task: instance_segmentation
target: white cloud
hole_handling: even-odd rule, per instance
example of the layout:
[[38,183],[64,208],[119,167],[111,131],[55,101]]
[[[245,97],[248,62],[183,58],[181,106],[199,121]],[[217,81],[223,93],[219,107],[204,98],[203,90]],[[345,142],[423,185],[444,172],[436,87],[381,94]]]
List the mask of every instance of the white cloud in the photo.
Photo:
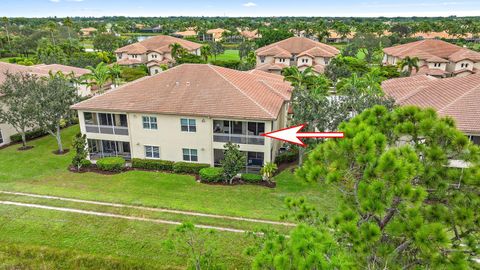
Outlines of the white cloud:
[[243,6],[246,7],[253,7],[257,6],[257,4],[252,2],[246,2],[248,3],[244,3]]

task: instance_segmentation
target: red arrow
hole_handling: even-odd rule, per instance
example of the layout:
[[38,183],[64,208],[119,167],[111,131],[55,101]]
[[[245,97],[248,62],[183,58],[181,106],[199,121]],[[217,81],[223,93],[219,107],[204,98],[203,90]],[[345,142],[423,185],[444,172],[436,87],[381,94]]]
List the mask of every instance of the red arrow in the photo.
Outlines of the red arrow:
[[299,138],[344,138],[344,132],[298,132],[304,128],[305,124],[295,126],[282,129],[262,134],[261,136],[269,137],[275,139],[299,145],[303,147],[307,146]]

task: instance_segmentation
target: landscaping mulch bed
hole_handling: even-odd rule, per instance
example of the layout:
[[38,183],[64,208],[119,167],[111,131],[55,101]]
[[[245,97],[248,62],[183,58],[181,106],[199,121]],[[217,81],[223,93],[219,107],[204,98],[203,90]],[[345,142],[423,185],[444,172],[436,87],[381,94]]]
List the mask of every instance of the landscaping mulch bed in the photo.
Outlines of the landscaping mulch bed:
[[200,183],[210,185],[218,185],[227,186],[246,185],[255,185],[262,186],[270,188],[275,188],[276,186],[276,182],[258,181],[260,182],[246,182],[239,178],[235,178],[231,184],[224,182],[206,182],[200,181],[199,177],[197,176],[196,178]]
[[67,154],[70,150],[71,149],[63,149],[63,151],[61,154],[58,150],[52,151],[53,154],[58,155],[63,155]]
[[21,151],[26,151],[34,148],[34,146],[27,146],[23,147],[24,146],[21,147],[16,150]]

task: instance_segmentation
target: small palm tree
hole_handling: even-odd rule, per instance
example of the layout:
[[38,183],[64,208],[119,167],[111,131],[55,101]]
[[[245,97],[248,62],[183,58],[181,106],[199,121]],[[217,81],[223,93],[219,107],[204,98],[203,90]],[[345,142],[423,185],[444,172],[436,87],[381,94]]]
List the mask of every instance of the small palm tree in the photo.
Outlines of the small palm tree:
[[7,17],[3,17],[2,20],[2,22],[4,25],[5,30],[7,38],[8,43],[10,48],[11,48],[11,44],[9,30],[9,19]]
[[408,74],[411,75],[414,67],[417,73],[419,71],[419,67],[418,63],[419,61],[418,57],[412,57],[406,56],[398,65],[401,70],[403,70],[406,66],[408,70]]
[[200,48],[201,55],[204,59],[206,63],[207,62],[209,57],[212,55],[212,49],[210,45],[205,45]]
[[314,80],[316,76],[313,72],[312,68],[310,67],[306,68],[304,71],[300,71],[296,66],[290,66],[292,67],[287,67],[282,70],[282,75],[284,76],[284,80],[290,82],[294,87],[301,88],[306,87],[304,88],[309,88]]
[[267,162],[269,163],[265,163],[265,164],[261,169],[261,171],[260,171],[263,176],[263,178],[264,180],[269,182],[278,168],[276,164],[271,162]]
[[49,21],[46,27],[50,33],[52,41],[52,43],[55,47],[55,41],[54,34],[57,29],[57,25],[56,22],[52,21]]
[[120,77],[122,70],[122,68],[116,63],[109,68],[109,72],[113,81],[114,85],[117,86],[120,84]]
[[83,74],[83,79],[85,84],[90,87],[95,86],[98,88],[98,92],[101,93],[105,90],[104,88],[111,78],[111,74],[110,69],[105,63],[101,62],[95,67],[90,66],[86,67],[92,72],[84,75]]
[[73,26],[73,22],[71,18],[69,17],[68,17],[64,19],[63,24],[67,27],[68,31],[68,36],[70,40],[71,38],[71,30]]
[[181,54],[183,47],[178,43],[173,43],[169,45],[169,47],[171,51],[172,58],[177,59],[180,54],[181,56]]

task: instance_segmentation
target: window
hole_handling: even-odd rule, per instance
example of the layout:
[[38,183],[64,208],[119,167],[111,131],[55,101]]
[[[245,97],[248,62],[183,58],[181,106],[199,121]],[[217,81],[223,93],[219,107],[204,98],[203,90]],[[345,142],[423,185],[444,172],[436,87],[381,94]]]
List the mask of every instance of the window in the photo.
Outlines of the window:
[[113,119],[112,114],[100,113],[98,115],[99,117],[100,125],[107,126],[113,126]]
[[157,123],[157,118],[155,117],[147,116],[143,116],[142,118],[143,124],[143,128],[146,129],[156,129],[158,128]]
[[0,128],[0,144],[2,144],[4,142],[3,137],[2,131]]
[[90,112],[84,112],[84,118],[85,124],[94,124],[93,114]]
[[194,162],[198,161],[198,153],[196,149],[184,149],[186,148],[182,149],[183,155],[183,160],[186,161],[194,161]]
[[286,59],[282,58],[281,59],[280,57],[279,62],[284,63],[286,62]]
[[155,59],[157,58],[157,54],[152,54],[152,58],[156,58]]
[[263,63],[265,62],[265,57],[264,56],[260,56],[260,60],[262,64]]
[[434,67],[440,67],[441,65],[441,63],[434,63]]
[[138,56],[134,54],[133,53],[132,58],[136,59],[137,57]]
[[196,120],[194,119],[186,119],[182,118],[181,121],[181,131],[186,132],[196,132]]
[[264,133],[265,131],[265,125],[264,123],[254,122],[248,122],[248,135],[250,135],[259,136],[259,135]]
[[461,68],[466,68],[470,65],[467,63],[462,63],[461,66]]
[[329,64],[330,58],[324,58],[324,60],[325,64]]
[[122,54],[117,54],[117,58],[120,59],[122,59]]
[[309,59],[305,58],[303,58],[302,61],[302,63],[308,63],[309,61]]
[[144,146],[145,150],[145,157],[148,158],[156,158],[156,159],[160,158],[159,149],[159,147],[157,146]]

